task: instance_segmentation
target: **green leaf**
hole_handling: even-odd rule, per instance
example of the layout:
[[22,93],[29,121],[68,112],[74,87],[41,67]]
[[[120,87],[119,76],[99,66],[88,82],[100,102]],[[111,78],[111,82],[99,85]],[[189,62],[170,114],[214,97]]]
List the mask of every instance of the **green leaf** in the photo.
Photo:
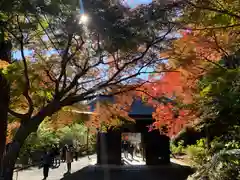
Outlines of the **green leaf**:
[[40,22],[38,24],[38,28],[37,29],[41,31],[43,31],[43,30],[48,28],[49,26],[48,22],[45,20],[44,19],[40,20]]
[[210,91],[212,89],[212,85],[211,84],[209,85],[203,89],[200,93],[200,96],[203,97],[207,95]]
[[48,100],[54,99],[53,98],[52,92],[46,92],[46,96]]

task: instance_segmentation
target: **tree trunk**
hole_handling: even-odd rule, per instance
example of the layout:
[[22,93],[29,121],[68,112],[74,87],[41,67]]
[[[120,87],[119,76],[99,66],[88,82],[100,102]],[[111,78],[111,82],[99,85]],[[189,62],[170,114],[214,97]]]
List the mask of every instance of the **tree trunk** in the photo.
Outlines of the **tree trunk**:
[[3,170],[1,180],[12,180],[14,168],[15,168],[15,164],[20,151],[21,145],[19,142],[14,142],[9,146],[9,150],[4,157],[3,162],[3,168],[2,168]]
[[6,141],[7,131],[8,111],[9,101],[9,87],[8,83],[3,74],[0,74],[0,163],[0,171],[2,168],[3,158],[5,150]]
[[12,180],[14,168],[15,168],[15,164],[19,154],[20,150],[26,139],[31,133],[34,128],[34,124],[32,122],[30,125],[30,123],[27,125],[21,125],[13,139],[12,143],[9,144],[8,150],[5,155],[3,161],[2,175],[2,179],[7,180]]
[[[6,140],[7,132],[8,114],[8,110],[10,98],[10,89],[8,81],[2,72],[0,72],[0,176],[2,172],[3,158],[5,150]],[[4,37],[2,34],[2,40],[0,43],[0,60],[2,61],[6,61],[7,63],[11,63],[11,53],[12,45],[10,41],[6,41],[5,42]]]
[[25,122],[21,124],[20,128],[18,130],[13,139],[13,142],[9,145],[9,149],[5,156],[4,155],[3,163],[2,174],[0,178],[0,180],[12,180],[14,167],[17,159],[19,155],[20,150],[28,136],[33,132],[37,132],[38,127],[45,118],[45,117],[50,116],[61,108],[60,104],[57,102],[53,101],[53,102],[49,104],[41,110],[34,116],[30,119],[26,119],[24,120]]

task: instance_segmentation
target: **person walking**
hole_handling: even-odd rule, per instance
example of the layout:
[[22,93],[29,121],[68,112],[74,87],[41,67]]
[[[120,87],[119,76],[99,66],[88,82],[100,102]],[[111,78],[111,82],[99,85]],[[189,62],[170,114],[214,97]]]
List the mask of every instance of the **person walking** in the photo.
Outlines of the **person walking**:
[[123,145],[124,156],[127,160],[128,158],[128,148],[129,144],[126,140],[125,142],[124,140]]
[[67,173],[71,173],[71,164],[73,160],[72,149],[70,146],[66,146],[66,157],[67,169]]
[[145,144],[141,142],[140,146],[141,150],[142,156],[143,161],[146,161],[146,157]]
[[74,152],[75,160],[76,161],[78,161],[78,149],[76,147]]
[[54,150],[54,160],[55,166],[57,169],[60,165],[60,158],[61,160],[60,155],[60,150],[58,146],[59,145],[55,145]]
[[52,164],[52,156],[50,151],[48,149],[47,153],[45,150],[43,157],[42,155],[43,170],[43,176],[44,176],[43,180],[46,180],[48,176],[49,172],[49,169]]
[[135,157],[138,157],[140,153],[140,147],[139,143],[136,143],[135,146]]
[[61,148],[60,154],[62,162],[65,162],[66,158],[66,146],[62,147],[64,148]]
[[128,151],[131,156],[132,161],[134,158],[134,145],[131,143],[129,146],[129,147]]

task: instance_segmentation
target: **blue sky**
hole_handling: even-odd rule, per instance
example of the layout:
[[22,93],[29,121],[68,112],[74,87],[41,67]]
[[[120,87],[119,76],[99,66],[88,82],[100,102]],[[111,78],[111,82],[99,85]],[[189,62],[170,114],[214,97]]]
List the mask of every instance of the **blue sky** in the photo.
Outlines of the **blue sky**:
[[132,7],[133,8],[137,6],[138,5],[143,4],[147,4],[152,2],[152,0],[127,0],[127,1],[131,8]]

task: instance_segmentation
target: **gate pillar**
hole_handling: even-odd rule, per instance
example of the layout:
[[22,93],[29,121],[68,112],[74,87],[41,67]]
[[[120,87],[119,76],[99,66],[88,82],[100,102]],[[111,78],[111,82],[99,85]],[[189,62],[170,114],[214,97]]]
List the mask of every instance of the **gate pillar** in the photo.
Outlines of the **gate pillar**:
[[113,130],[105,133],[99,132],[97,136],[97,164],[103,165],[104,164],[108,164],[121,165],[121,132]]
[[159,131],[157,130],[146,133],[144,133],[145,150],[146,160],[146,165],[158,165],[169,164],[170,162],[170,141],[169,137],[165,135],[161,135]]

